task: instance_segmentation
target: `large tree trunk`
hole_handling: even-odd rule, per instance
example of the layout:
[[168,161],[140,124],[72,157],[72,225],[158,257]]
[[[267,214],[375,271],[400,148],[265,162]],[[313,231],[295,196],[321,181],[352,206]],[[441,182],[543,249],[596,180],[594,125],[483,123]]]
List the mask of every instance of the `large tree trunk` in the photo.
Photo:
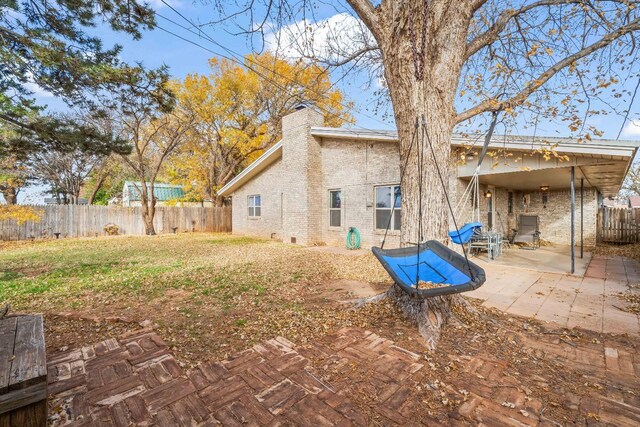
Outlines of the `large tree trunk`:
[[214,205],[214,206],[219,207],[225,206],[224,205],[224,197],[216,194],[213,199]]
[[144,200],[141,204],[141,208],[142,214],[145,230],[145,235],[156,235],[156,233],[153,221],[154,219],[155,210],[154,201],[149,204],[149,200]]
[[[153,184],[150,184],[148,192],[146,182],[141,181],[141,212],[145,229],[145,235],[156,235],[155,227],[153,222],[155,214],[155,208],[156,200],[153,194]],[[149,197],[149,190],[151,193],[151,197]]]
[[[405,158],[409,157],[402,183],[402,221],[401,244],[405,246],[430,239],[445,239],[449,228],[449,211],[444,193],[449,189],[451,154],[451,137],[456,115],[454,105],[455,96],[464,59],[468,25],[472,11],[465,11],[465,7],[453,3],[415,1],[410,7],[396,8],[391,6],[378,12],[383,27],[375,34],[382,52],[385,66],[385,76],[392,102],[401,146],[400,168],[404,167]],[[450,317],[452,305],[464,301],[459,297],[440,297],[427,300],[409,297],[394,286],[387,295],[395,300],[405,313],[418,323],[421,334],[431,348],[436,346],[441,325]],[[418,134],[412,148],[410,148],[416,127],[416,119],[419,123]],[[444,189],[438,173],[438,166],[444,182]]]
[[106,179],[106,175],[101,174],[88,200],[88,204],[90,205],[94,204],[96,196],[102,187]]

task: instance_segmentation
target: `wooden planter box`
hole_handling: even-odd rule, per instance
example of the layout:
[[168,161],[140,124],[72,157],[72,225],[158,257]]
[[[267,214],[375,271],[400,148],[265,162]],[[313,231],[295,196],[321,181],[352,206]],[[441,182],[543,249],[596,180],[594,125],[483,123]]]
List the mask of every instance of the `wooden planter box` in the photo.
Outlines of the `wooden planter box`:
[[41,315],[33,316],[14,316],[0,320],[0,427],[34,427],[46,426],[47,416],[47,376],[45,346],[43,327],[43,319]]

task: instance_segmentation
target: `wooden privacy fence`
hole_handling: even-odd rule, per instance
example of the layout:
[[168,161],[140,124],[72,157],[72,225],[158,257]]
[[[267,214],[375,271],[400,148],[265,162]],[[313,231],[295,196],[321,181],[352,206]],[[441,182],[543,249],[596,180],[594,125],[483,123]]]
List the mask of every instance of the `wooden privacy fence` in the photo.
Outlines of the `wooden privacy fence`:
[[640,242],[640,208],[622,208],[602,207],[598,213],[598,242],[624,243],[635,243]]
[[[60,237],[93,237],[105,235],[104,226],[109,223],[116,224],[119,228],[118,234],[133,235],[141,235],[145,233],[140,207],[99,206],[93,205],[50,205],[32,207],[39,211],[41,217],[39,221],[28,221],[20,225],[12,220],[0,221],[0,240],[21,240],[47,238],[55,238],[55,233],[60,233]],[[157,207],[154,219],[156,233],[172,233],[175,227],[178,233],[187,231],[206,232],[231,232],[231,207]]]

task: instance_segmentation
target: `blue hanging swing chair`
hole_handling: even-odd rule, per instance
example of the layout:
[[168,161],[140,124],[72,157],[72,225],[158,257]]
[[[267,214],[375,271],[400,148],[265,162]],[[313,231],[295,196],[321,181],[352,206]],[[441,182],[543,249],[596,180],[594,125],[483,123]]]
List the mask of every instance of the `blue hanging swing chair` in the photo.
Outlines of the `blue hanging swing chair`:
[[[484,144],[479,157],[475,172],[469,184],[462,197],[462,201],[467,193],[471,188],[475,187],[475,198],[479,192],[478,181],[478,176],[483,160],[487,153],[489,144],[497,122],[497,116],[499,111],[493,113],[493,118],[488,132],[485,138]],[[448,234],[452,242],[458,244],[463,245],[469,242],[474,235],[479,232],[483,225],[479,222],[470,222],[463,225],[460,229],[452,230]],[[479,209],[479,201],[476,201],[476,209]],[[479,217],[479,210],[478,212],[478,219]]]
[[[377,247],[372,248],[373,253],[397,285],[408,294],[421,297],[434,297],[475,290],[485,282],[486,278],[484,270],[461,255],[435,240],[425,241],[417,247],[409,247],[385,250]],[[419,288],[419,282],[427,282],[439,286],[428,288]]]
[[[483,269],[469,260],[466,253],[466,249],[462,246],[463,256],[436,240],[429,240],[414,247],[408,247],[383,250],[387,232],[380,247],[373,247],[372,252],[396,284],[405,292],[410,295],[420,297],[435,297],[469,291],[479,288],[486,280],[486,275]],[[462,245],[468,242],[476,231],[483,226],[478,222],[471,222],[448,233],[453,242]],[[426,129],[426,120],[423,114],[422,119],[422,129],[432,153],[436,169],[455,224],[455,216],[451,207],[443,178]],[[415,130],[401,174],[401,185],[409,158],[419,127],[419,123],[417,119]],[[497,118],[497,112],[494,112],[493,120],[486,138],[480,163],[486,152]],[[435,286],[420,288],[420,283],[428,283]],[[395,207],[399,193],[395,194],[396,199],[392,206],[392,212]],[[419,153],[418,161],[422,161],[422,153]],[[390,216],[386,231],[388,231],[391,221]]]
[[464,225],[458,230],[451,230],[448,234],[452,242],[458,244],[464,244],[468,243],[476,232],[482,228],[482,223],[478,222],[472,222]]

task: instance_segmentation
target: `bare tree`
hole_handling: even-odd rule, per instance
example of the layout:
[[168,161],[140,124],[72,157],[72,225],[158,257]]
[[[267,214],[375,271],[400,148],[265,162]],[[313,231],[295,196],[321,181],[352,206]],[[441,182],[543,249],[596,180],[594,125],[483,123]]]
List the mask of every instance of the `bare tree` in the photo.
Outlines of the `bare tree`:
[[[486,0],[345,0],[371,36],[373,43],[355,46],[340,57],[318,58],[331,65],[347,66],[376,50],[381,61],[384,79],[392,105],[401,145],[401,158],[408,156],[416,121],[425,118],[424,130],[427,136],[413,153],[424,152],[418,161],[408,161],[402,195],[402,242],[419,241],[419,229],[432,238],[444,238],[450,226],[444,191],[432,191],[441,186],[436,169],[437,164],[445,177],[450,173],[450,140],[454,127],[483,114],[503,110],[507,117],[530,113],[538,117],[565,121],[571,130],[582,131],[585,141],[600,132],[586,125],[588,116],[597,113],[594,103],[604,104],[608,110],[624,113],[629,105],[615,105],[610,100],[628,100],[629,90],[627,83],[639,77],[635,35],[640,29],[640,12],[637,1],[541,0],[522,1]],[[251,22],[244,30],[262,32],[268,22],[280,29],[313,16],[317,1],[296,2],[263,0],[260,8],[251,0],[241,4],[253,13]],[[436,337],[440,325],[449,315],[449,301],[434,299],[424,302],[421,312],[429,334]],[[236,20],[224,1],[217,4],[232,25],[241,26],[241,20]],[[267,10],[266,14],[258,17],[257,10]],[[435,315],[430,317],[424,310],[432,310]],[[430,144],[435,154],[430,156]]]
[[620,196],[624,197],[629,196],[640,196],[640,162],[635,162],[629,170],[622,187]]
[[104,107],[99,118],[105,122],[101,126],[113,130],[120,138],[129,142],[132,147],[131,154],[123,154],[122,158],[132,171],[139,183],[137,189],[140,193],[141,201],[141,211],[147,236],[156,234],[153,222],[157,200],[154,194],[155,182],[166,159],[173,154],[179,145],[184,142],[187,131],[191,128],[193,121],[191,117],[183,113],[174,111],[175,103],[175,96],[168,87],[169,77],[166,66],[155,70],[145,70],[142,66],[138,66],[135,72],[130,74],[130,78],[127,83],[100,100]]
[[57,199],[59,204],[78,204],[81,190],[88,177],[96,166],[100,165],[104,160],[104,156],[85,152],[81,150],[76,150],[72,152],[60,152],[52,151],[35,153],[29,161],[30,166],[29,168],[30,176],[34,179],[49,186],[49,192]]
[[157,200],[154,193],[156,180],[164,163],[186,139],[187,134],[193,122],[188,116],[167,113],[152,120],[134,114],[123,122],[123,131],[128,134],[133,145],[133,150],[131,154],[123,157],[124,162],[131,168],[137,178],[136,189],[140,194],[142,213],[146,235],[156,235],[153,222]]

